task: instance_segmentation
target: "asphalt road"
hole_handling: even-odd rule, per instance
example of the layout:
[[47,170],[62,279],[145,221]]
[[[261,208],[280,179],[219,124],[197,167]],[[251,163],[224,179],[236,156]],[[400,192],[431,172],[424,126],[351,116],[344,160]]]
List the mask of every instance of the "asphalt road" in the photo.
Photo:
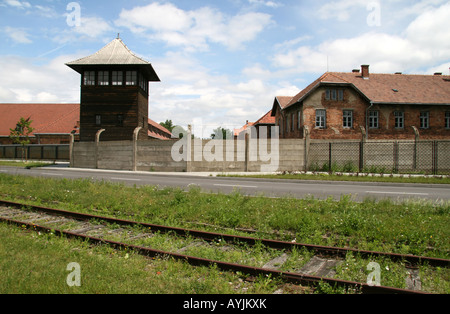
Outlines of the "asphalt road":
[[312,197],[319,199],[325,199],[329,197],[340,199],[342,195],[350,195],[352,199],[359,201],[369,198],[378,200],[387,198],[395,200],[416,199],[425,199],[435,201],[450,201],[450,185],[406,184],[367,183],[355,182],[335,182],[265,179],[217,177],[206,174],[176,173],[159,173],[118,171],[83,169],[74,169],[66,167],[49,167],[28,169],[13,167],[0,167],[0,173],[4,173],[55,178],[64,178],[71,179],[88,178],[94,180],[103,180],[111,182],[119,182],[128,185],[145,185],[178,187],[187,190],[192,186],[199,186],[204,192],[221,193],[229,193],[237,190],[246,195],[262,195],[270,197],[281,197],[288,196],[297,198]]

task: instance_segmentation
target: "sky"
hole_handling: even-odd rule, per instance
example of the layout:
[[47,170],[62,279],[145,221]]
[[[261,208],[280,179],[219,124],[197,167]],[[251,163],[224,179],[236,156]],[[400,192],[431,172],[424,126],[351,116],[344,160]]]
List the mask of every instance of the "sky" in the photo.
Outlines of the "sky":
[[202,125],[202,130],[219,126],[231,129],[243,126],[247,121],[254,122],[271,110],[275,96],[294,96],[325,72],[349,72],[369,63],[371,73],[432,74],[439,71],[448,76],[450,65],[450,33],[448,29],[450,2],[443,0],[286,0],[159,0],[94,0],[73,1],[57,0],[0,0],[0,103],[80,103],[80,76],[64,63],[93,54],[118,36],[137,55],[151,63],[162,82],[150,82],[149,117],[159,123],[169,119],[176,125]]

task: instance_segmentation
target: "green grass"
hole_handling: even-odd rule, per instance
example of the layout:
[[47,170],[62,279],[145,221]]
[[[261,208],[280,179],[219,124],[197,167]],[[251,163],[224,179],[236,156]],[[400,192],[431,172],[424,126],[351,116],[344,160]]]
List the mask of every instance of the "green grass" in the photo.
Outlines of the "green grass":
[[[49,234],[39,234],[23,230],[0,222],[0,271],[2,275],[0,287],[0,294],[142,294],[200,294],[207,293],[218,294],[251,293],[272,293],[272,289],[266,285],[267,279],[256,280],[258,284],[252,285],[247,284],[236,274],[221,271],[214,267],[193,267],[183,262],[165,258],[146,258],[132,252],[116,251],[104,246],[91,246],[84,242],[76,240],[69,240]],[[72,262],[78,263],[80,267],[80,286],[68,286],[67,277],[75,270],[67,267]],[[276,284],[274,279],[271,284]]]
[[378,173],[354,173],[346,174],[333,172],[333,173],[322,173],[289,173],[253,175],[238,175],[228,174],[219,176],[232,177],[242,177],[255,178],[274,179],[297,180],[307,180],[330,181],[343,181],[366,182],[404,183],[425,184],[450,184],[450,175],[425,175],[403,174],[384,174],[382,175]]
[[195,228],[205,228],[220,232],[239,233],[239,229],[251,229],[256,231],[256,236],[276,238],[282,240],[327,245],[350,246],[362,249],[387,251],[408,254],[448,257],[450,232],[450,204],[425,201],[407,201],[398,204],[388,200],[381,201],[367,200],[361,202],[353,202],[350,196],[343,196],[338,202],[330,198],[325,200],[284,198],[248,197],[236,192],[229,195],[220,194],[216,195],[203,193],[197,188],[193,188],[188,192],[172,188],[160,189],[150,186],[130,187],[120,184],[82,180],[57,180],[0,174],[0,197],[7,199],[16,199],[34,204],[158,224]]
[[[86,180],[57,180],[0,174],[0,198],[33,204],[157,224],[247,235],[243,230],[255,230],[251,236],[322,245],[354,247],[358,249],[430,256],[448,259],[450,250],[450,204],[442,202],[412,201],[397,203],[387,200],[382,201],[366,200],[362,202],[353,202],[350,196],[344,196],[338,201],[331,198],[325,200],[307,199],[253,197],[245,196],[236,191],[230,195],[202,193],[197,187],[186,192],[172,188],[161,189],[150,186],[129,187],[124,185]],[[102,274],[98,279],[94,274],[104,268],[106,277],[116,273],[117,269],[131,263],[121,252],[115,253],[104,248],[87,246],[83,243],[65,241],[52,237],[29,234],[4,225],[0,246],[0,261],[1,273],[11,273],[10,286],[15,281],[19,285],[10,291],[57,291],[81,293],[113,293],[117,291],[102,281]],[[188,278],[204,278],[211,270],[207,268],[196,271],[182,263],[171,261],[152,261],[151,266],[147,266],[148,261],[130,253],[130,258],[138,263],[130,266],[129,275],[125,267],[123,275],[118,275],[118,287],[125,276],[142,285],[150,284],[132,278],[135,271],[138,277],[148,278],[148,271],[152,272],[151,285],[144,293],[165,293],[164,284],[152,281],[161,278],[154,275],[155,271],[165,275],[164,281],[180,281],[170,290],[182,293],[228,293],[226,281],[233,282],[232,286],[244,286],[235,276],[215,284],[214,280],[206,282]],[[92,282],[81,290],[68,289],[64,283],[40,290],[37,282],[33,288],[27,288],[24,283],[28,275],[26,266],[14,266],[14,261],[24,260],[29,267],[36,267],[35,276],[45,276],[46,283],[66,275],[65,266],[73,260],[72,256],[82,252],[83,258],[95,260],[82,261],[82,265],[101,263],[92,275]],[[363,280],[367,273],[364,269],[368,262],[359,260],[336,270],[341,278],[359,277]],[[380,260],[386,280],[402,286],[405,276],[404,272],[392,271],[397,267]],[[431,284],[439,287],[433,290],[448,293],[448,269]],[[155,236],[151,245],[179,249],[179,244]],[[205,258],[220,259],[222,252],[219,243],[209,250],[201,252]],[[259,247],[248,249],[248,259],[257,264],[262,254]],[[289,260],[285,267],[299,268],[306,260],[303,251],[297,259]],[[270,291],[274,284],[270,280],[261,282],[257,285],[262,293]],[[124,294],[133,289],[123,282]],[[242,252],[238,256],[229,255],[230,259],[242,260]],[[54,272],[48,265],[58,265],[58,273]],[[194,245],[188,253],[197,254]],[[321,291],[327,292],[329,287],[323,286]],[[39,277],[32,277],[39,283]],[[161,269],[170,271],[164,273]]]
[[30,161],[27,162],[23,161],[18,161],[20,160],[14,161],[4,160],[0,160],[0,166],[4,166],[21,167],[25,167],[29,168],[34,167],[43,167],[48,166],[54,164],[54,162],[50,162]]

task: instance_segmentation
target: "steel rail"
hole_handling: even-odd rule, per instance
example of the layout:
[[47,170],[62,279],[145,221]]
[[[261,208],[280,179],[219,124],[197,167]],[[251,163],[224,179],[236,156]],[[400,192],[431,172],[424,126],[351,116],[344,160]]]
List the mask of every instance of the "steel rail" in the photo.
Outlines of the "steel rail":
[[114,218],[100,216],[50,208],[13,202],[10,201],[0,200],[0,204],[18,207],[32,208],[49,214],[66,216],[81,220],[90,220],[94,219],[125,226],[141,226],[150,230],[165,233],[171,232],[183,236],[190,236],[208,241],[214,241],[220,239],[232,243],[245,243],[251,245],[259,243],[271,248],[292,250],[295,248],[299,249],[303,248],[323,254],[343,257],[350,252],[357,254],[363,257],[386,257],[396,261],[403,261],[414,265],[427,264],[431,266],[450,267],[450,259],[435,258],[423,256],[382,252],[336,247],[316,245],[266,239],[261,239],[250,237],[225,234],[173,227],[152,224]]
[[313,286],[323,282],[327,283],[333,286],[352,288],[357,290],[364,294],[430,294],[425,292],[397,288],[384,286],[374,286],[364,283],[338,279],[321,277],[288,272],[284,272],[276,270],[243,265],[202,258],[148,248],[94,237],[82,234],[41,226],[33,223],[29,223],[6,218],[0,217],[0,221],[36,231],[46,232],[50,232],[58,236],[64,236],[68,238],[74,238],[83,240],[93,244],[102,245],[106,244],[115,249],[122,250],[132,250],[141,255],[149,257],[165,256],[184,261],[194,266],[202,266],[209,267],[214,265],[224,271],[242,272],[244,274],[257,276],[259,275],[272,276],[287,282],[309,286]]

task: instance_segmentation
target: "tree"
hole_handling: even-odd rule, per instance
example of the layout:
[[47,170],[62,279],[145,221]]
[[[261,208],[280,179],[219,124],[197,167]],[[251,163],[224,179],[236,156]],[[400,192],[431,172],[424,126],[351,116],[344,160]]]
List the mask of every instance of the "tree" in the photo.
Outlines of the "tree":
[[12,140],[14,144],[20,144],[22,147],[22,161],[27,160],[27,151],[25,147],[25,146],[30,144],[30,140],[29,135],[35,130],[31,126],[32,121],[30,120],[31,116],[27,119],[21,117],[19,121],[16,125],[16,129],[10,129],[10,136],[9,136]]
[[215,132],[211,134],[211,138],[214,139],[232,139],[233,137],[233,133],[231,130],[220,127],[217,128],[212,131]]
[[165,122],[161,122],[160,125],[164,127],[171,132],[173,131],[171,130],[173,130],[175,126],[173,125],[172,120],[165,119],[167,120]]

